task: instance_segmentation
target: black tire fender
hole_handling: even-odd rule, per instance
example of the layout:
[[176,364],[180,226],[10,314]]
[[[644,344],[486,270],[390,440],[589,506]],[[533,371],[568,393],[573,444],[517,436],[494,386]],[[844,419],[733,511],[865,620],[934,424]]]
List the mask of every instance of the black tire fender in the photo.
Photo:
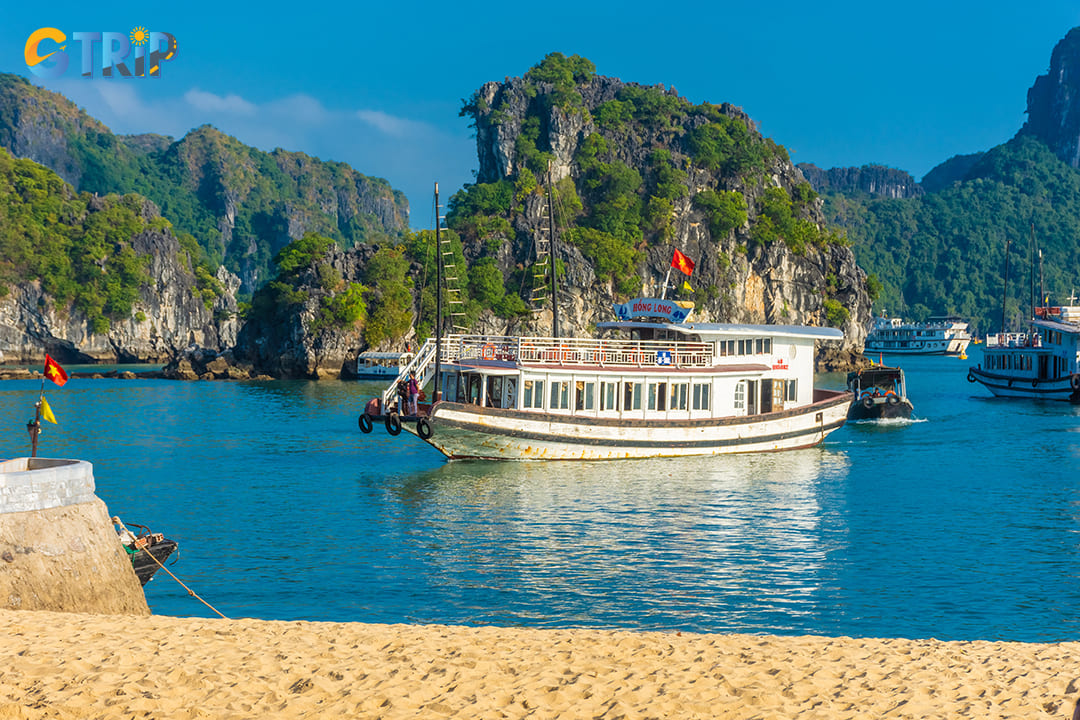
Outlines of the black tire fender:
[[372,433],[373,425],[371,418],[366,412],[360,415],[358,421],[359,429],[365,434]]
[[417,420],[416,427],[418,436],[422,439],[427,440],[432,436],[433,432],[429,422],[426,418],[421,417]]
[[1073,374],[1071,377],[1070,383],[1073,390],[1080,391],[1080,374]]
[[867,409],[873,408],[874,404],[873,398],[870,396],[865,396],[861,402],[863,406]]
[[1031,379],[1031,384],[1032,388],[1037,388],[1039,383],[1038,379],[1036,378]]
[[969,383],[975,383],[977,379],[973,372],[969,372],[967,376],[967,379]]
[[899,397],[895,394],[890,394],[887,399],[888,405],[897,405],[900,401]]
[[393,436],[398,435],[401,431],[401,422],[397,413],[392,413],[386,416],[385,426],[388,433]]

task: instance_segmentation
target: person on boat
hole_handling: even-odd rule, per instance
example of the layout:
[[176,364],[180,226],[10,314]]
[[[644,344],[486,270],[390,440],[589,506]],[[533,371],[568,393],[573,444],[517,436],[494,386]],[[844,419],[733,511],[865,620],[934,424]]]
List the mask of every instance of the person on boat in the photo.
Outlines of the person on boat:
[[408,388],[408,380],[402,380],[398,382],[397,389],[397,398],[396,407],[398,413],[404,413],[407,407],[409,393]]
[[412,416],[418,415],[418,411],[419,385],[414,371],[410,371],[409,377],[407,383],[407,388],[409,403],[409,411]]

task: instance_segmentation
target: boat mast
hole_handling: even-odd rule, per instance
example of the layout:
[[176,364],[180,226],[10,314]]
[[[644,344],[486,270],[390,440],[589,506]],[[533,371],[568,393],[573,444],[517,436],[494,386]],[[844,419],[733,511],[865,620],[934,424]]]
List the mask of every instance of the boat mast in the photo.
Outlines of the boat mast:
[[1006,324],[1005,326],[1006,316],[1007,289],[1009,270],[1009,255],[1010,241],[1008,237],[1006,238],[1005,253],[1005,262],[1004,281],[1001,320],[1001,332],[1006,334]]
[[549,240],[551,260],[550,281],[552,308],[552,335],[554,339],[559,339],[559,320],[557,296],[557,281],[556,277],[557,263],[557,258],[554,227],[555,223],[552,209],[551,192],[552,182],[551,165],[550,161],[548,165],[547,200],[547,205],[549,225]]
[[441,329],[442,323],[442,249],[440,239],[439,193],[437,181],[434,186],[436,270],[436,316],[435,337],[436,341],[433,398],[433,403],[441,400],[440,381],[441,347],[442,333]]
[[1029,260],[1030,288],[1030,312],[1029,317],[1033,318],[1035,315],[1035,297],[1034,293],[1035,289],[1034,277],[1035,269],[1035,246],[1034,223],[1033,220],[1030,225]]

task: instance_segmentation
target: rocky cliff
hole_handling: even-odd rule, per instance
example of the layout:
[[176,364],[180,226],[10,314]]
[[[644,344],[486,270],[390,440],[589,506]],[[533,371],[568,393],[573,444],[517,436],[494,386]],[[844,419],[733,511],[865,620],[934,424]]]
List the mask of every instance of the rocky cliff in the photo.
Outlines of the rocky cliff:
[[861,167],[853,167],[822,169],[811,163],[799,163],[797,166],[807,180],[818,193],[833,191],[849,194],[861,192],[869,195],[897,199],[921,196],[924,191],[920,184],[906,171],[879,165],[865,165]]
[[[477,183],[451,203],[450,226],[463,235],[466,256],[474,263],[489,258],[501,269],[509,293],[536,261],[535,248],[547,224],[543,188],[546,181],[554,188],[556,225],[563,239],[557,255],[565,273],[559,303],[563,333],[586,332],[598,321],[612,319],[611,303],[635,295],[660,295],[676,248],[698,263],[689,279],[675,272],[672,293],[696,302],[695,318],[701,321],[834,325],[845,331],[844,352],[860,350],[871,313],[863,274],[846,244],[825,227],[820,202],[784,149],[761,135],[748,115],[730,104],[694,106],[664,86],[646,87],[595,74],[589,61],[554,54],[521,78],[484,84],[461,111],[475,123],[479,164]],[[481,326],[490,331],[524,328],[549,332],[551,315],[499,317],[489,312],[482,316]]]
[[4,362],[38,364],[47,352],[62,363],[106,362],[111,363],[165,362],[191,344],[223,350],[234,345],[238,328],[235,294],[240,281],[220,267],[216,279],[193,256],[193,248],[185,248],[151,202],[133,195],[125,197],[79,195],[49,171],[26,160],[14,160],[0,149],[0,213],[5,229],[0,245],[4,260],[0,273],[0,348]]
[[1071,30],[1055,47],[1052,54],[1048,73],[1037,77],[1027,96],[1027,121],[1019,133],[1034,136],[1050,147],[1060,159],[1075,168],[1080,167],[1080,27]]

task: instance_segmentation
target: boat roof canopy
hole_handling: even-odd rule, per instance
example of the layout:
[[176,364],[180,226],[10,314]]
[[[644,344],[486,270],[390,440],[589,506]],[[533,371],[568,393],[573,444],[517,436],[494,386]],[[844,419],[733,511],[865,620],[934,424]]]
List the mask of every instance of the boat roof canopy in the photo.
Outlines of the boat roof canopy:
[[412,352],[388,352],[366,351],[359,354],[358,358],[362,360],[367,359],[399,359],[412,356]]
[[844,338],[843,332],[839,329],[822,327],[786,325],[770,325],[711,323],[674,323],[626,321],[597,322],[597,329],[632,330],[646,328],[669,330],[686,335],[697,335],[707,340],[730,337],[765,334],[775,337],[830,340],[839,340]]
[[1076,324],[1038,318],[1033,320],[1033,325],[1066,334],[1080,334],[1080,325]]

